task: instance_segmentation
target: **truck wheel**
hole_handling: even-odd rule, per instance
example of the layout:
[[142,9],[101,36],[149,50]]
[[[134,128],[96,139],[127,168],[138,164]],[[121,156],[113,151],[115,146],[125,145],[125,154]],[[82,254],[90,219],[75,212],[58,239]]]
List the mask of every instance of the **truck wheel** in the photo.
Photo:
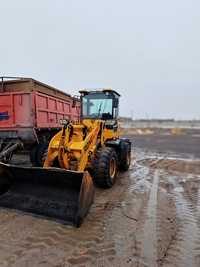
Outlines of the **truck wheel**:
[[40,143],[36,145],[31,149],[30,154],[30,160],[33,166],[40,167],[42,167],[44,163],[45,157],[45,153],[46,153],[48,148],[48,144],[46,143]]
[[2,160],[3,163],[9,163],[10,162],[12,158],[14,153],[12,152],[10,152],[10,154],[4,157]]
[[121,144],[120,155],[120,159],[119,170],[123,172],[123,171],[127,171],[129,169],[131,162],[131,145],[129,143],[122,141]]
[[36,154],[36,158],[37,166],[39,167],[43,167],[45,159],[47,155],[48,145],[47,143],[39,143],[37,146]]
[[37,145],[36,145],[33,147],[32,148],[30,152],[30,160],[32,164],[32,166],[37,166],[36,157],[36,153]]
[[109,147],[102,147],[97,153],[95,161],[94,159],[93,179],[96,186],[103,188],[111,188],[115,182],[117,175],[117,156],[116,152],[113,148]]

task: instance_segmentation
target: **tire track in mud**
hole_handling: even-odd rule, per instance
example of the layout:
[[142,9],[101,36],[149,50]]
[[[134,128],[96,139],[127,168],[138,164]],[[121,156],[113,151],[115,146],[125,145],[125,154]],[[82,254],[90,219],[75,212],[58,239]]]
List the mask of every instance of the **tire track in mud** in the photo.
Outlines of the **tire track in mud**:
[[197,193],[197,203],[196,212],[198,221],[200,222],[200,186]]
[[110,240],[112,243],[112,249],[114,253],[113,255],[109,257],[110,265],[109,263],[99,266],[126,267],[130,267],[134,266],[137,261],[137,257],[136,238],[135,234],[141,211],[143,205],[143,201],[141,197],[144,191],[148,188],[147,184],[144,185],[141,181],[145,179],[149,171],[148,168],[142,167],[138,165],[134,168],[135,172],[130,174],[130,180],[126,190],[119,201],[119,205],[114,208],[106,221],[105,244]]
[[[81,244],[85,247],[95,247],[95,243],[98,243],[100,239],[96,237],[99,230],[99,222],[97,221],[92,223],[91,228],[82,233],[79,229],[74,229],[74,228],[47,221],[29,216],[18,216],[16,219],[5,222],[0,232],[1,249],[2,255],[0,252],[0,266],[33,266],[40,266],[40,258],[44,259],[42,266],[56,266],[56,264],[67,263],[67,256],[69,257],[78,250],[82,251]],[[84,255],[80,262],[80,263],[85,261]],[[100,219],[98,215],[96,220]]]
[[149,174],[153,179],[152,183],[147,200],[146,206],[144,210],[143,226],[139,225],[138,229],[137,230],[137,247],[138,255],[137,266],[157,267],[157,198],[159,182],[159,172],[156,170],[151,173],[151,170]]
[[146,215],[147,216],[144,227],[144,238],[142,244],[142,248],[141,255],[144,260],[144,262],[148,263],[148,267],[157,267],[157,215],[157,198],[159,179],[159,175],[157,170],[156,169],[154,176],[149,198]]
[[[159,256],[164,255],[164,259],[162,256],[157,263],[156,250],[157,245],[154,241],[155,237],[145,233],[149,230],[152,233],[158,233],[162,228],[159,217],[157,220],[157,229],[155,229],[155,220],[154,222],[154,226],[148,226],[148,215],[144,222],[144,231],[143,238],[139,245],[141,250],[140,256],[141,258],[140,263],[136,266],[145,266],[182,267],[200,267],[200,190],[197,177],[188,173],[176,173],[176,167],[179,171],[182,169],[175,160],[171,161],[159,159],[151,159],[149,163],[147,159],[143,162],[151,168],[155,169],[159,168],[161,173],[163,173],[162,168],[166,169],[165,172],[164,179],[167,179],[170,185],[167,190],[176,206],[176,214],[178,222],[176,236],[171,239],[168,246],[166,246],[166,252]],[[187,170],[191,171],[191,169],[184,165],[183,171]],[[167,181],[162,180],[160,186]],[[186,188],[189,184],[189,191],[187,192]],[[148,203],[146,214],[147,216],[149,204]],[[183,161],[181,163],[183,167]],[[173,170],[175,165],[175,171]],[[153,213],[155,210],[151,210]]]
[[198,258],[200,246],[200,230],[197,219],[198,211],[188,200],[187,202],[186,194],[182,185],[180,185],[179,181],[182,178],[175,176],[168,176],[169,183],[174,186],[173,187],[170,192],[173,196],[175,202],[178,221],[178,227],[175,240],[171,245],[163,262],[160,266],[167,267],[199,267],[200,262],[198,262]]

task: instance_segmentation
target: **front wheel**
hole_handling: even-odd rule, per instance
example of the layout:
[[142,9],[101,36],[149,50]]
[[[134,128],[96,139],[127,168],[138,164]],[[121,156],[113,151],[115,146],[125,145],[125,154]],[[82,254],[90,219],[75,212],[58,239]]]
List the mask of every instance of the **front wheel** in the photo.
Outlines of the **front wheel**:
[[103,188],[111,188],[115,182],[117,175],[117,156],[116,152],[113,148],[109,147],[103,147],[98,151],[95,159],[92,174],[93,172],[93,179],[96,186]]

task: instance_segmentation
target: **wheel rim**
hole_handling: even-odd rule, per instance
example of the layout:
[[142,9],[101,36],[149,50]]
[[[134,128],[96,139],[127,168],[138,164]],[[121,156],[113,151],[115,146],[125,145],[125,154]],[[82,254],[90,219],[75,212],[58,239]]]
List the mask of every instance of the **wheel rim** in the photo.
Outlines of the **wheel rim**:
[[115,158],[111,158],[110,163],[110,168],[109,171],[111,180],[112,178],[113,180],[116,174],[116,162]]

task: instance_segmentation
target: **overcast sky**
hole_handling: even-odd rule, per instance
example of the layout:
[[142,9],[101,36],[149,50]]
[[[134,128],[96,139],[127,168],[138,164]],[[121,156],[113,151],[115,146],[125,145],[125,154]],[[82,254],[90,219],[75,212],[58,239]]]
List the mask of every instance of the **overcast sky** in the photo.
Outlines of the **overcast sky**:
[[19,75],[31,77],[50,84],[72,94],[77,94],[79,88],[110,87],[117,90],[122,94],[120,114],[128,116],[132,114],[134,118],[155,118],[200,119],[200,0],[188,0],[31,0],[0,0],[0,23],[1,27],[0,38],[0,75]]

